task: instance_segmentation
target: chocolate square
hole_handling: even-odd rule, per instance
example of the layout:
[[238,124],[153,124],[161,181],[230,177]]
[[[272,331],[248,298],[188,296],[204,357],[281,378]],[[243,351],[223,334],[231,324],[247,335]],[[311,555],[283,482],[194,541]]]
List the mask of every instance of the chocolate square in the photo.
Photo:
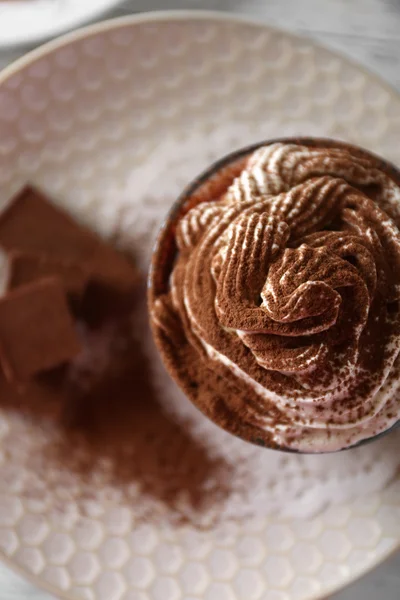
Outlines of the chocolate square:
[[33,254],[17,251],[11,251],[9,258],[9,272],[7,289],[9,291],[27,284],[44,278],[53,277],[57,277],[62,280],[65,290],[68,296],[77,301],[82,297],[87,283],[88,274],[80,266],[65,260],[61,260],[53,259],[42,254]]
[[70,216],[48,200],[41,192],[28,185],[16,195],[0,215],[0,244],[6,251],[17,250],[35,254],[42,254],[55,260],[66,260],[73,262],[85,261],[95,253],[99,241],[96,236],[75,222]]
[[[103,292],[108,299],[113,295],[120,300],[123,298],[125,304],[130,302],[139,279],[138,272],[128,259],[89,230],[75,222],[68,214],[48,200],[44,194],[31,186],[27,186],[15,196],[8,206],[0,215],[0,245],[8,252],[17,251],[24,254],[43,256],[59,265],[74,264],[87,274],[86,283],[92,283],[99,301]],[[56,274],[63,276],[59,269]]]
[[75,330],[72,318],[68,310],[63,283],[59,278],[49,278],[20,287],[0,299],[0,362],[7,380],[11,382],[24,382],[41,372],[52,369],[74,358],[81,348]]

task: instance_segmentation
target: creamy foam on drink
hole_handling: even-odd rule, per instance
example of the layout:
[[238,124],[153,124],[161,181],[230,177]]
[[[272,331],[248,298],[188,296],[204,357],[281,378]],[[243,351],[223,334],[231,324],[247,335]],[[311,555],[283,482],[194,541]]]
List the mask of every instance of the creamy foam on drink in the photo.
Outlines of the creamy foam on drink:
[[176,238],[179,254],[172,272],[169,292],[156,300],[152,315],[154,322],[168,334],[172,322],[179,322],[186,340],[210,369],[218,366],[236,382],[237,389],[246,400],[238,402],[231,393],[222,399],[226,406],[244,426],[255,427],[280,447],[316,452],[344,448],[387,429],[400,418],[399,372],[400,300],[400,233],[396,222],[400,223],[400,189],[380,165],[379,161],[345,147],[313,147],[294,144],[275,143],[260,148],[250,155],[241,173],[222,196],[197,204],[177,223]]

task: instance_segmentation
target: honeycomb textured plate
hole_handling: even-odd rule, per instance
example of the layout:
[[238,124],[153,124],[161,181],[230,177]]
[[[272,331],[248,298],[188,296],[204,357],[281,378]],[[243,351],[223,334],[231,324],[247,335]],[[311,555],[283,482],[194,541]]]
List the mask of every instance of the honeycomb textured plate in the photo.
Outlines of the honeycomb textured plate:
[[[126,217],[119,235],[128,239],[132,223],[143,251],[138,260],[145,267],[151,242],[160,219],[159,208],[148,203],[139,213],[134,204],[147,193],[150,185],[165,185],[164,213],[181,187],[215,158],[235,148],[267,137],[300,134],[349,139],[400,164],[400,98],[382,82],[341,58],[308,42],[260,25],[207,13],[162,13],[103,23],[53,42],[21,60],[0,74],[0,199],[2,203],[27,179],[40,185],[74,213],[106,236],[116,232],[115,198],[124,198]],[[400,478],[383,491],[347,504],[327,508],[311,520],[274,518],[252,519],[215,531],[198,531],[190,527],[168,528],[149,523],[136,525],[134,512],[111,493],[106,499],[95,487],[83,515],[73,501],[60,512],[50,471],[47,479],[26,470],[22,462],[23,447],[34,447],[43,432],[14,415],[0,413],[0,550],[5,560],[39,585],[63,598],[78,600],[314,600],[332,592],[374,566],[400,545]],[[23,494],[30,482],[35,493]],[[147,225],[140,231],[140,219]]]

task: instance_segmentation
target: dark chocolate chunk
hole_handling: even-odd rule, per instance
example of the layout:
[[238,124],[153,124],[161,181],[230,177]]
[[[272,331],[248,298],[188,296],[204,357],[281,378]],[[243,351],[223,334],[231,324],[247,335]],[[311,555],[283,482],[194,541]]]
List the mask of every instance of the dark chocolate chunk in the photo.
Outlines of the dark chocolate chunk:
[[9,273],[7,290],[9,291],[44,278],[53,277],[59,277],[62,281],[68,297],[75,301],[79,301],[83,295],[87,283],[88,273],[78,265],[69,261],[51,258],[42,254],[31,254],[26,252],[16,251],[11,251],[9,258]]
[[101,240],[98,236],[76,222],[68,214],[48,200],[44,194],[31,186],[27,186],[15,196],[8,206],[0,215],[0,245],[8,252],[15,250],[26,253],[43,255],[55,261],[74,263],[87,273],[88,280],[92,281],[100,288],[113,289],[115,293],[129,297],[136,286],[138,279],[138,272],[125,256]]
[[80,346],[68,308],[63,284],[60,278],[48,278],[21,287],[9,293],[0,300],[0,363],[8,381],[17,383],[27,381],[40,372],[52,369],[74,358],[80,350]]

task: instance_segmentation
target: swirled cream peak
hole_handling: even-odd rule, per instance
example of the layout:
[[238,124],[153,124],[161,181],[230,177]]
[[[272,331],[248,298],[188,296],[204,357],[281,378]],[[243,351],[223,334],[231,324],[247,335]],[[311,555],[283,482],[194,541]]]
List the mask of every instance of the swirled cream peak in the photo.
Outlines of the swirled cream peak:
[[375,159],[342,146],[328,148],[276,143],[258,149],[248,157],[243,170],[221,197],[209,199],[190,210],[178,223],[176,237],[179,255],[172,273],[170,293],[158,301],[152,316],[161,328],[172,311],[181,324],[187,341],[211,369],[218,366],[231,376],[248,401],[238,402],[229,397],[222,398],[227,410],[239,425],[255,427],[278,446],[308,451],[326,451],[346,447],[386,429],[400,418],[399,344],[400,326],[400,237],[399,229],[400,189]]

